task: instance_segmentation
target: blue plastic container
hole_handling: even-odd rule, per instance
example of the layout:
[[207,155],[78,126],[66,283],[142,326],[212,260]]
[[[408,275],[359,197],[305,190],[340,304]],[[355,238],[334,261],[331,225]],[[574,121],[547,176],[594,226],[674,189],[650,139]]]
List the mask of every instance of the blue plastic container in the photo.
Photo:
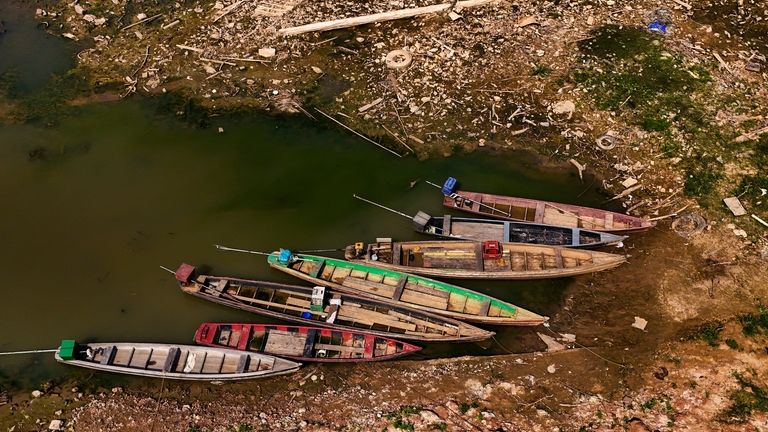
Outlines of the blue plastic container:
[[453,177],[448,177],[448,178],[445,182],[442,188],[442,192],[445,196],[449,196],[454,193],[455,190],[457,185],[457,179]]

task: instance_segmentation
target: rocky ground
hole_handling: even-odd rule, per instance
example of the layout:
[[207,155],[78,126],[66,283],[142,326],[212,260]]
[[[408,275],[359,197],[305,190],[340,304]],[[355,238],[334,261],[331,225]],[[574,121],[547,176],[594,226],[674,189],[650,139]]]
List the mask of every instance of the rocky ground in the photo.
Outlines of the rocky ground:
[[[530,3],[498,1],[453,12],[324,33],[284,37],[278,30],[313,22],[436,3],[432,1],[346,1],[300,2],[220,1],[79,0],[41,2],[37,14],[52,32],[91,45],[80,53],[76,72],[87,79],[93,91],[82,94],[77,103],[170,92],[182,95],[212,112],[253,109],[287,112],[329,122],[323,113],[401,154],[435,157],[485,148],[501,150],[532,149],[563,168],[595,171],[628,212],[660,220],[658,228],[627,243],[631,264],[613,272],[575,279],[569,287],[561,310],[540,333],[558,339],[549,348],[566,350],[505,356],[394,363],[340,368],[312,366],[293,376],[252,384],[219,387],[160,383],[153,387],[72,391],[70,382],[47,388],[39,398],[17,397],[0,409],[0,423],[16,431],[45,429],[51,419],[63,419],[71,430],[522,430],[768,430],[767,348],[768,314],[761,305],[768,289],[768,228],[750,215],[768,221],[768,95],[766,91],[768,43],[768,8],[757,0],[674,1],[561,1]],[[406,50],[412,62],[403,68],[388,67],[386,59],[393,50]],[[747,214],[735,217],[721,201],[738,196]],[[664,36],[645,29],[654,20],[668,25]],[[3,104],[12,115],[24,120],[25,111]],[[636,316],[649,323],[642,330],[632,326]]]

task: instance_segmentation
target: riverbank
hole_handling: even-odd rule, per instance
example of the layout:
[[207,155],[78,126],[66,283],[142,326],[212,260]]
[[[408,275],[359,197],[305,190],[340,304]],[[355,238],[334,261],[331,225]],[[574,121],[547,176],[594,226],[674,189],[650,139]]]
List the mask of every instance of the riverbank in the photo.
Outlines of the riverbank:
[[[551,318],[552,332],[576,335],[576,342],[560,341],[575,349],[558,352],[357,366],[341,369],[313,366],[295,376],[236,386],[189,386],[170,382],[88,390],[80,383],[62,383],[47,389],[39,400],[16,394],[0,411],[0,425],[34,431],[61,417],[75,430],[398,430],[625,430],[635,416],[651,430],[759,430],[766,427],[765,313],[759,309],[766,294],[767,229],[749,214],[768,220],[767,135],[748,134],[763,129],[767,117],[765,23],[753,20],[762,6],[726,1],[685,6],[647,1],[595,5],[588,2],[533,6],[499,2],[458,12],[459,20],[442,14],[333,32],[284,38],[275,29],[316,21],[385,10],[394,6],[385,2],[298,3],[279,18],[255,15],[255,5],[193,0],[173,6],[93,0],[86,5],[53,1],[41,7],[37,18],[59,33],[93,46],[80,53],[74,75],[86,78],[97,98],[85,93],[83,100],[169,93],[180,95],[177,113],[195,119],[189,106],[199,106],[213,114],[256,109],[324,119],[316,108],[401,154],[411,149],[421,158],[476,151],[530,149],[562,169],[596,172],[629,213],[660,219],[658,229],[626,242],[631,264],[609,273],[574,279],[565,292],[561,310]],[[384,64],[387,53],[404,47],[413,56],[410,67],[392,70]],[[738,196],[748,213],[736,218],[721,203],[726,196]],[[681,212],[701,215],[707,227],[685,226],[671,215]],[[644,28],[654,17],[669,23],[666,36],[650,35]],[[649,322],[643,331],[631,326],[637,316]],[[26,119],[16,105],[4,110]],[[424,6],[425,2],[400,3],[396,7]]]

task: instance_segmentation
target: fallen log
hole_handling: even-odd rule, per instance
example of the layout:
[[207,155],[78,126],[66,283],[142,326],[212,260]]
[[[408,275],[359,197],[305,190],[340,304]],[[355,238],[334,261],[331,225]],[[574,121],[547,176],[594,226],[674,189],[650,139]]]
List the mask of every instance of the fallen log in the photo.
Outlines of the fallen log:
[[[415,16],[445,11],[453,7],[452,3],[445,3],[436,5],[398,10],[350,18],[313,23],[300,26],[284,28],[277,31],[279,34],[288,36],[293,35],[297,35],[310,32],[318,32],[351,27],[380,22],[413,17]],[[480,6],[490,3],[497,0],[466,0],[455,3],[455,8],[464,8]]]

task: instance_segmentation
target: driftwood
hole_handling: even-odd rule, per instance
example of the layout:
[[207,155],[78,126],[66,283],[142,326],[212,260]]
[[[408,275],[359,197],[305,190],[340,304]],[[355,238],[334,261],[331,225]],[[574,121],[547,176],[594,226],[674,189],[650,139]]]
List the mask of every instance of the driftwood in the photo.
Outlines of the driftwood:
[[[282,35],[297,35],[310,32],[319,32],[343,28],[353,27],[368,24],[412,17],[427,14],[441,12],[449,9],[453,6],[450,2],[436,5],[398,10],[350,18],[306,24],[301,26],[285,28],[278,30],[278,33]],[[460,8],[466,8],[484,5],[492,2],[496,0],[466,0],[457,2],[455,7]]]
[[129,25],[124,27],[119,30],[123,31],[138,25],[148,22],[152,21],[164,15],[162,14],[158,14],[151,17],[146,18]]

